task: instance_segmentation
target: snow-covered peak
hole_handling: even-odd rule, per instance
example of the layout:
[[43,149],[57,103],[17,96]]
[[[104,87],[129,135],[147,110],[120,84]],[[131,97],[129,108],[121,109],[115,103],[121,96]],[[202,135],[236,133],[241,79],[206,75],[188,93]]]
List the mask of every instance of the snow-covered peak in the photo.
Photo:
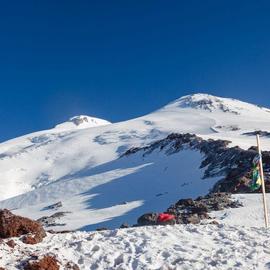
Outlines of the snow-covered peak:
[[199,109],[211,112],[216,111],[220,111],[228,113],[232,113],[238,115],[239,115],[245,112],[249,112],[249,113],[257,111],[265,112],[270,110],[265,108],[259,107],[255,105],[238,100],[230,98],[224,98],[202,93],[197,93],[199,94],[195,94],[184,96],[176,100],[165,107],[191,108],[195,109]]
[[75,116],[71,118],[66,122],[59,124],[54,128],[64,130],[69,129],[81,129],[93,127],[102,126],[106,125],[111,124],[109,121],[85,115],[78,115],[80,116]]

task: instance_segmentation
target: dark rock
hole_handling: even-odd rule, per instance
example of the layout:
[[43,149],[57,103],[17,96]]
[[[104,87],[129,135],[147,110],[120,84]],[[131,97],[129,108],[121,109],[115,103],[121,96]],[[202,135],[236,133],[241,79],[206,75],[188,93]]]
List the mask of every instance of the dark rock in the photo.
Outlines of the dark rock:
[[97,228],[96,231],[101,231],[110,230],[106,227],[99,227],[101,228]]
[[48,206],[42,209],[43,210],[56,210],[62,207],[63,206],[61,201],[60,201],[56,203]]
[[156,213],[147,213],[138,218],[137,223],[139,226],[156,225],[157,223],[158,214]]
[[79,266],[76,264],[72,262],[68,262],[65,266],[65,268],[63,269],[68,270],[80,270]]
[[270,132],[266,131],[258,130],[257,131],[247,132],[242,134],[242,135],[251,136],[256,136],[257,134],[261,136],[262,137],[270,137]]
[[50,216],[44,216],[38,219],[37,221],[41,223],[44,227],[60,226],[64,226],[66,225],[65,223],[61,223],[57,222],[60,218],[72,212],[57,212]]
[[120,227],[121,229],[124,228],[129,228],[129,225],[127,223],[123,223]]
[[42,258],[42,259],[34,261],[31,260],[27,262],[25,266],[24,265],[24,270],[59,270],[60,268],[58,262],[55,257],[47,255]]
[[167,212],[176,216],[176,224],[187,224],[189,223],[196,224],[200,223],[201,220],[210,218],[208,212],[221,210],[227,208],[233,208],[240,207],[243,205],[237,201],[231,200],[231,194],[227,193],[212,193],[205,196],[199,196],[196,200],[188,199],[183,199],[179,200],[176,204],[170,206],[167,210]]
[[190,198],[186,199],[180,199],[176,204],[177,206],[180,205],[187,207],[190,206],[194,206],[194,201]]
[[51,230],[47,230],[48,233],[55,234],[62,234],[74,232],[75,231],[69,230],[57,231]]
[[192,213],[200,215],[208,212],[208,208],[207,205],[206,205],[202,203],[198,203],[198,204],[191,208],[192,209]]
[[197,224],[200,223],[200,219],[201,220],[199,216],[197,214],[194,214],[190,215],[184,216],[183,220],[185,224],[189,224],[189,223],[193,224]]
[[[211,192],[215,193],[219,192],[242,193],[253,193],[261,192],[260,190],[252,191],[250,188],[252,165],[252,161],[257,152],[256,146],[246,150],[242,149],[238,146],[232,147],[228,147],[230,141],[209,139],[205,140],[193,134],[185,133],[187,134],[180,134],[174,133],[169,135],[164,139],[157,141],[146,147],[129,149],[123,156],[142,151],[143,156],[150,154],[156,150],[166,149],[165,154],[170,155],[179,152],[185,148],[193,150],[199,151],[205,156],[199,168],[205,168],[204,178],[215,177],[219,176],[223,178],[214,185]],[[262,152],[265,172],[265,179],[266,191],[270,193],[270,151],[266,151]],[[264,132],[260,132],[261,136],[270,136]]]
[[45,231],[41,225],[41,224],[37,222],[30,219],[12,214],[9,210],[5,209],[0,211],[0,238],[21,237],[19,236],[26,235],[31,235],[36,241],[41,242],[42,240],[46,235]]
[[157,221],[156,224],[157,225],[175,225],[176,223],[176,219],[170,219],[172,220],[163,221],[161,222]]
[[15,244],[14,240],[10,239],[12,240],[7,241],[6,243],[9,247],[14,248],[16,246],[16,242]]

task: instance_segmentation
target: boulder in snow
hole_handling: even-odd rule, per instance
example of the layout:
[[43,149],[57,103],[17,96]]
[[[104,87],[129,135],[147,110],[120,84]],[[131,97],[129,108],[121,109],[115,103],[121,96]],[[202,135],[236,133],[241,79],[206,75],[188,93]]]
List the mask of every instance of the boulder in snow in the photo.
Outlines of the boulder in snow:
[[[37,222],[30,219],[12,214],[9,210],[5,209],[0,211],[0,238],[20,237],[20,236],[24,235],[23,241],[25,241],[25,243],[34,244],[42,241],[42,240],[46,235],[45,231],[41,225],[41,224]],[[30,240],[31,237],[31,242]]]
[[42,258],[43,259],[33,261],[31,260],[27,262],[24,268],[24,270],[59,270],[60,268],[58,262],[55,257],[47,255]]

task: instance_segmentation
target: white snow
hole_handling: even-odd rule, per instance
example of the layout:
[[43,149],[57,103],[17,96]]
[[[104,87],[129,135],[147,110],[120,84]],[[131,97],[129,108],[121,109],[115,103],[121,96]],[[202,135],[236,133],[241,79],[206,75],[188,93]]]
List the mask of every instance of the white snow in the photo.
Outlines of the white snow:
[[[232,141],[231,146],[236,145],[246,149],[257,143],[253,136],[242,135],[243,133],[261,129],[270,132],[270,110],[236,100],[211,96],[206,94],[196,94],[181,98],[150,114],[136,119],[113,124],[106,121],[86,116],[78,116],[63,124],[59,125],[55,128],[26,135],[0,144],[0,207],[16,208],[16,212],[32,217],[53,214],[42,210],[46,206],[59,201],[63,202],[63,210],[73,212],[63,218],[63,224],[68,219],[71,228],[86,227],[91,228],[100,222],[109,226],[117,226],[124,221],[134,222],[136,216],[149,209],[163,211],[179,197],[193,197],[206,193],[218,179],[201,179],[204,172],[198,168],[203,157],[194,151],[181,152],[167,157],[164,152],[154,153],[146,157],[136,155],[132,157],[119,159],[120,155],[130,148],[144,146],[164,137],[173,132],[186,133],[193,133],[204,138],[223,139]],[[270,150],[270,138],[262,137],[262,149]]]
[[213,185],[219,178],[202,179],[203,177],[204,169],[199,169],[202,157],[198,151],[184,150],[177,154],[171,155],[165,155],[166,148],[162,151],[156,150],[151,155],[147,155],[142,158],[142,153],[140,153],[122,158],[96,168],[83,171],[16,197],[0,202],[0,208],[15,209],[14,213],[37,219],[45,215],[52,215],[56,210],[44,210],[44,208],[50,204],[47,202],[54,202],[61,201],[63,205],[59,211],[66,211],[71,212],[65,217],[61,218],[61,224],[67,225],[56,226],[52,229],[61,230],[72,230],[76,229],[91,230],[101,226],[112,228],[118,227],[124,222],[131,224],[135,224],[138,217],[143,213],[151,211],[159,211],[167,209],[169,205],[173,203],[182,197],[190,197],[194,198],[200,195],[205,195]]
[[94,127],[107,125],[111,124],[109,121],[93,117],[91,117],[84,115],[78,115],[80,116],[75,116],[69,119],[69,121],[56,125],[55,130],[62,130],[81,129]]
[[[226,209],[221,211],[213,212],[211,216],[229,225],[235,225],[255,227],[259,227],[264,226],[264,220],[263,203],[261,194],[236,194],[232,196],[236,200],[240,201],[244,207],[237,208],[233,209]],[[267,197],[267,204],[269,215],[270,205],[270,194],[267,194],[266,199]]]
[[[185,225],[144,227],[98,232],[87,232],[99,227],[118,228],[123,222],[136,223],[136,219],[142,214],[149,211],[162,211],[181,198],[194,197],[205,194],[219,178],[202,179],[205,170],[199,168],[203,158],[202,154],[194,150],[186,149],[172,155],[166,155],[166,149],[157,150],[146,156],[141,152],[120,158],[123,153],[132,147],[145,146],[174,132],[195,134],[204,138],[223,139],[232,141],[231,146],[238,145],[245,149],[256,144],[255,137],[242,134],[257,130],[270,131],[270,110],[236,100],[211,96],[206,94],[196,94],[183,97],[148,115],[135,119],[113,124],[105,120],[84,116],[77,116],[51,129],[29,134],[0,144],[0,208],[7,207],[15,213],[36,219],[42,216],[49,216],[58,211],[70,212],[60,219],[54,230],[79,229],[84,231],[62,234],[49,234],[42,243],[33,246],[24,244],[18,239],[14,239],[18,245],[13,249],[0,242],[0,267],[4,267],[8,270],[20,269],[19,264],[30,258],[33,254],[42,256],[48,253],[55,255],[63,265],[68,261],[73,261],[82,269],[165,269],[218,269],[222,270],[245,269],[270,269],[270,232],[264,228],[263,212],[260,194],[240,194],[233,197],[243,203],[244,207],[213,212],[211,214],[221,225],[210,225],[208,220],[199,225]],[[270,138],[262,137],[261,141],[263,150],[270,150]],[[58,210],[47,209],[48,206],[59,201],[64,205]]]
[[24,244],[15,238],[17,245],[13,250],[4,244],[0,244],[1,253],[0,260],[0,266],[5,267],[9,270],[20,269],[19,265],[29,258],[33,255],[41,257],[46,254],[55,255],[59,262],[64,266],[68,261],[72,261],[78,265],[81,270],[91,269],[96,270],[117,269],[160,270],[175,269],[188,270],[192,269],[203,270],[211,270],[215,269],[224,270],[255,270],[269,269],[270,265],[270,231],[263,228],[241,227],[224,225],[193,225],[157,226],[125,229],[109,231],[88,233],[81,232],[62,234],[49,234],[42,243],[33,246]]

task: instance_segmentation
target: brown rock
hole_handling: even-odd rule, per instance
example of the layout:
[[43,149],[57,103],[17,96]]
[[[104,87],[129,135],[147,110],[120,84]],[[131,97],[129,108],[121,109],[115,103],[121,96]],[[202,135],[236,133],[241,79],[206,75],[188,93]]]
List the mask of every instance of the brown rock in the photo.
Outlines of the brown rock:
[[65,268],[63,269],[68,270],[80,270],[79,266],[76,264],[72,262],[68,262],[65,266]]
[[1,267],[0,266],[0,270],[5,270],[5,268]]
[[41,224],[37,222],[30,219],[12,214],[9,210],[5,209],[4,210],[0,210],[0,238],[21,237],[19,236],[30,234],[32,235],[36,242],[41,242],[42,240],[46,235],[45,231],[41,225]]
[[14,248],[16,246],[16,242],[15,244],[14,240],[10,239],[12,240],[7,241],[6,243],[9,247]]
[[46,255],[41,259],[33,262],[31,261],[27,262],[27,263],[24,268],[24,270],[58,270],[60,269],[60,265],[59,267],[58,262],[55,257]]
[[219,223],[215,220],[211,221],[209,224],[215,225],[219,225]]
[[42,235],[38,234],[28,234],[30,235],[23,236],[23,238],[21,239],[23,243],[28,244],[34,245],[35,244],[42,242],[43,238]]

